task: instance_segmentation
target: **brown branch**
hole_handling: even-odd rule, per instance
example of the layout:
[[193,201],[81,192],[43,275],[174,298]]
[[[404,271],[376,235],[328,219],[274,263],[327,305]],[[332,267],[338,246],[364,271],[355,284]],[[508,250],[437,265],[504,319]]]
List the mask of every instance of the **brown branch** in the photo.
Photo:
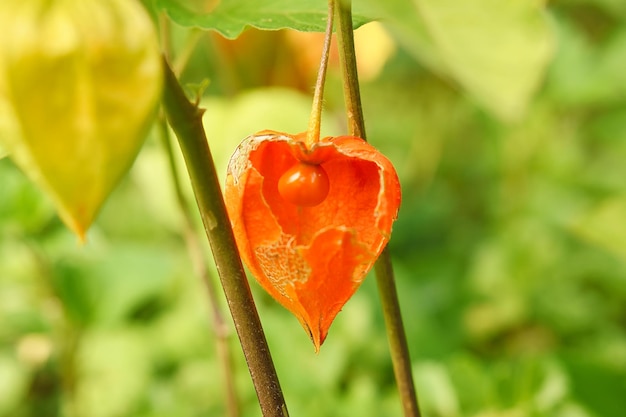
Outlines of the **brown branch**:
[[222,195],[219,182],[202,123],[202,110],[188,100],[166,60],[164,60],[165,84],[163,98],[163,105],[169,122],[176,134],[184,157],[198,207],[217,267],[221,282],[257,395],[263,415],[267,417],[288,417],[287,409],[267,343],[241,262]]

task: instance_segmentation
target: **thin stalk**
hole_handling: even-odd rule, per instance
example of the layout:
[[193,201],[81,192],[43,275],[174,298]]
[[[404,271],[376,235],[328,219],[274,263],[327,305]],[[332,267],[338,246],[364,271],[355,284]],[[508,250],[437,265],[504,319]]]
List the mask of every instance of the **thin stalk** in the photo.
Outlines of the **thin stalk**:
[[208,266],[203,255],[200,241],[196,231],[189,206],[182,190],[182,186],[172,148],[170,134],[165,116],[162,112],[159,116],[159,135],[168,158],[168,163],[178,205],[184,221],[184,239],[195,274],[203,281],[208,296],[211,314],[212,329],[216,337],[216,346],[218,358],[222,369],[225,388],[227,416],[232,417],[239,417],[239,409],[237,393],[235,387],[231,356],[228,344],[229,330],[221,311],[219,305],[214,279],[209,272]]
[[[203,254],[202,248],[187,199],[183,193],[181,180],[171,143],[171,137],[163,107],[161,108],[158,117],[158,134],[168,159],[168,164],[178,206],[183,218],[183,235],[192,266],[196,276],[200,278],[206,289],[211,312],[210,316],[212,328],[216,338],[216,347],[218,359],[222,368],[225,388],[227,416],[232,417],[239,417],[239,404],[234,379],[234,374],[228,340],[230,332],[226,323],[219,305],[216,287]],[[171,30],[170,21],[163,12],[160,16],[161,42],[163,52],[167,59],[171,59]],[[192,52],[188,52],[177,59],[178,69],[175,73],[180,74]],[[198,36],[188,39],[184,51],[191,51],[196,47]]]
[[321,60],[315,87],[311,114],[306,136],[306,143],[308,149],[320,140],[321,121],[321,117],[323,105],[323,97],[326,75],[330,52],[330,48],[332,37],[334,18],[334,0],[328,0],[328,15]]
[[337,4],[336,11],[336,15],[338,23],[337,39],[343,83],[344,97],[350,134],[366,140],[366,134],[361,101],[356,59],[352,21],[351,0],[340,0]]
[[405,417],[420,417],[421,414],[418,403],[412,373],[411,362],[404,328],[400,310],[391,257],[387,246],[377,261],[375,267],[378,288],[387,330],[387,335],[390,347],[396,381],[404,411]]
[[[395,375],[404,411],[405,417],[417,417],[421,416],[418,404],[412,375],[411,362],[399,304],[390,254],[388,248],[385,248],[376,263],[375,268],[378,286]],[[338,21],[338,34],[337,38],[343,77],[344,93],[350,134],[365,139],[366,135],[360,96],[352,22],[351,4],[350,0],[337,1],[336,17]]]
[[220,279],[257,395],[262,412],[265,417],[284,417],[289,416],[277,375],[237,248],[226,209],[212,156],[207,141],[202,122],[202,110],[188,100],[166,60],[164,59],[165,84],[162,102],[170,125],[176,133],[181,150],[184,157],[196,200],[217,268]]

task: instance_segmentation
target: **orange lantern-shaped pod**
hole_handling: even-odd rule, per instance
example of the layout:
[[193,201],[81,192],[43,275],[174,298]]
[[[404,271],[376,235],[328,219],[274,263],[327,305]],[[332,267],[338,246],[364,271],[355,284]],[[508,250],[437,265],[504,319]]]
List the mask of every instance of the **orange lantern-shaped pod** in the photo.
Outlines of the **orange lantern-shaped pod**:
[[393,223],[397,216],[401,198],[399,180],[391,162],[372,146],[360,138],[345,136],[325,138],[307,148],[304,138],[305,134],[294,135],[264,130],[246,138],[232,156],[228,169],[225,197],[238,246],[243,260],[263,288],[297,317],[308,332],[317,350],[323,342],[334,318],[361,283],[388,241]]

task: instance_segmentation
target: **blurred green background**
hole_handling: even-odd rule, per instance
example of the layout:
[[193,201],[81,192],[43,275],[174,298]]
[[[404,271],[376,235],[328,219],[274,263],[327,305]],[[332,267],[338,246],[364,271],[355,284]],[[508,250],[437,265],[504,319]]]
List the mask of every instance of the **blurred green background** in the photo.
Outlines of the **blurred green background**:
[[[626,415],[626,5],[621,0],[551,1],[548,18],[555,35],[554,53],[539,88],[522,117],[504,122],[452,81],[427,68],[392,25],[369,24],[356,32],[363,100],[369,140],[394,162],[403,184],[403,205],[390,242],[419,397],[426,417],[622,417]],[[152,134],[126,179],[110,198],[83,246],[58,220],[49,201],[24,178],[7,157],[0,160],[0,417],[202,417],[226,415],[226,392],[206,290],[194,272],[184,240],[184,221],[177,206],[166,154]],[[289,31],[265,32],[250,29],[233,42],[214,34],[190,35],[197,41],[181,78],[186,84],[209,80],[202,102],[209,141],[221,175],[230,155],[242,137],[266,128],[297,133],[306,129],[321,37]],[[370,277],[338,316],[318,356],[296,319],[251,283],[291,416],[396,416],[401,414],[374,277]],[[260,416],[256,398],[234,331],[227,318],[233,372],[241,416]],[[340,72],[333,58],[327,83],[324,128],[328,134],[345,133]],[[174,27],[175,47],[183,50],[189,31]],[[179,163],[187,197],[195,209],[180,159]],[[220,291],[220,308],[228,318]]]

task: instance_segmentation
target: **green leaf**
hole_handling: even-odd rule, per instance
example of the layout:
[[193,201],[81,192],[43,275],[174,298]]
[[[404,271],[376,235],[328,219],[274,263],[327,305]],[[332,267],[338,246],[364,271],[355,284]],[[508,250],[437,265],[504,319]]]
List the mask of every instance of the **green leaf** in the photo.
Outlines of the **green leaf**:
[[563,104],[572,105],[578,105],[609,104],[621,101],[626,93],[626,73],[623,69],[623,58],[626,53],[626,28],[622,27],[615,30],[599,43],[593,43],[584,30],[561,18],[555,20],[559,38],[559,50],[549,73],[548,91]]
[[171,279],[174,273],[174,266],[168,257],[172,252],[156,246],[140,246],[128,243],[118,243],[115,248],[106,249],[93,245],[87,245],[82,250],[82,256],[60,262],[55,267],[55,276],[53,283],[56,293],[63,302],[72,320],[83,325],[108,325],[121,323],[144,305],[158,300],[165,295],[164,291],[171,283]]
[[3,392],[0,396],[0,415],[10,415],[18,406],[28,391],[28,370],[25,365],[21,363],[11,355],[1,351],[0,356],[0,392]]
[[611,417],[621,417],[626,409],[626,398],[623,394],[626,390],[626,381],[623,369],[609,368],[585,356],[572,354],[565,356],[565,360],[573,393],[579,403],[592,412],[594,416]]
[[459,404],[458,397],[452,382],[449,372],[444,365],[437,363],[424,361],[414,365],[413,370],[416,380],[417,389],[421,396],[422,404],[425,410],[429,410],[433,415],[450,416],[459,415]]
[[573,231],[582,239],[592,244],[594,244],[612,253],[626,263],[626,226],[623,221],[626,217],[626,197],[620,196],[610,197],[591,209],[572,226]]
[[110,330],[92,330],[84,334],[75,357],[77,372],[80,376],[80,385],[73,400],[75,406],[87,415],[94,417],[109,417],[129,415],[136,406],[140,401],[147,390],[150,376],[152,372],[148,347],[154,342],[145,340],[140,333],[135,331],[131,328],[121,328]]
[[456,0],[388,0],[374,5],[392,30],[409,51],[433,70],[456,81],[487,109],[504,120],[515,120],[522,116],[533,94],[538,88],[554,50],[553,34],[542,6],[536,2],[525,0],[503,1],[491,0],[460,1]]
[[[245,29],[251,27],[263,30],[291,29],[308,32],[324,32],[327,16],[327,2],[323,0],[220,0],[155,0],[156,7],[165,11],[172,20],[180,25],[217,31],[225,37],[231,39],[238,37]],[[374,20],[372,16],[356,4],[353,12],[354,26],[358,27],[369,21]]]

